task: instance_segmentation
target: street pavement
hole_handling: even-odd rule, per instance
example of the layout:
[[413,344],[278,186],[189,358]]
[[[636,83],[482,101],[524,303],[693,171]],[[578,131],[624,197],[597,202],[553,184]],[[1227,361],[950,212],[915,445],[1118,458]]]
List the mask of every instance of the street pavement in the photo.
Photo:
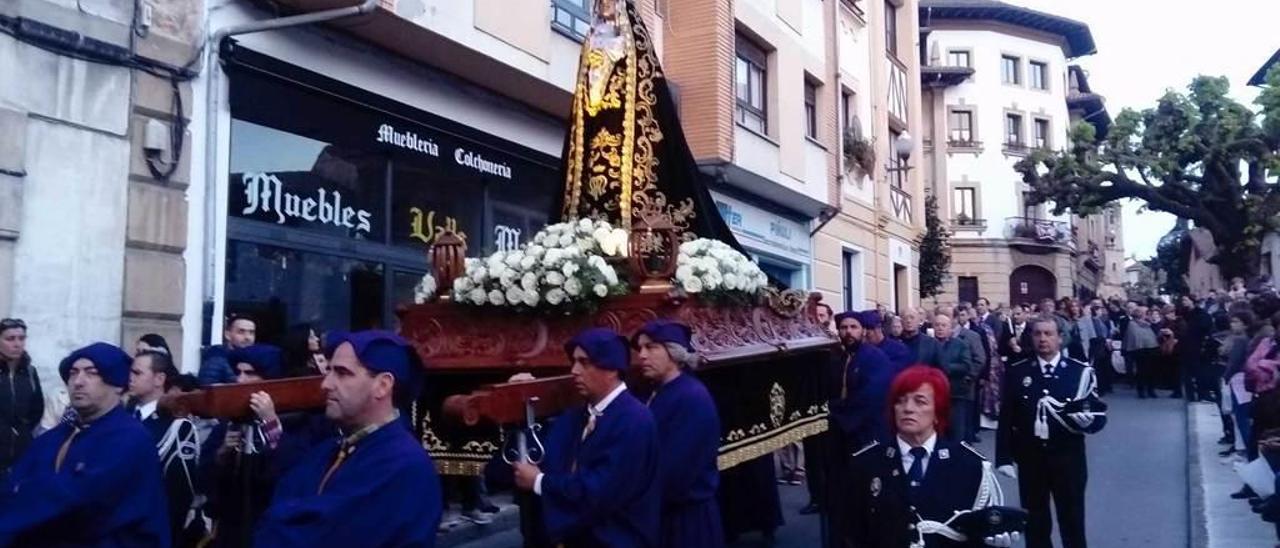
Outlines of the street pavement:
[[1221,433],[1221,424],[1216,408],[1208,404],[1193,404],[1190,410],[1192,457],[1192,478],[1202,478],[1198,486],[1193,486],[1191,509],[1197,520],[1192,536],[1206,539],[1196,548],[1270,548],[1276,545],[1276,532],[1273,526],[1263,521],[1251,511],[1245,501],[1231,499],[1230,494],[1241,488],[1242,482],[1233,467],[1244,459],[1219,457],[1218,452],[1224,447],[1215,443]]
[[[1185,402],[1173,399],[1139,400],[1128,387],[1119,387],[1119,393],[1105,398],[1110,405],[1108,427],[1088,440],[1090,478],[1087,496],[1087,531],[1090,548],[1190,548],[1189,540],[1187,415]],[[799,515],[798,511],[808,500],[804,486],[780,486],[786,524],[776,532],[776,539],[770,543],[757,534],[745,535],[730,546],[737,548],[776,547],[783,548],[811,548],[819,546],[819,525],[816,517]],[[507,530],[472,542],[458,545],[462,548],[520,548],[519,531]],[[984,431],[978,450],[990,458],[994,458],[994,431]],[[1018,501],[1016,481],[1001,477],[1007,504],[1016,505]],[[1224,548],[1255,548],[1251,545],[1216,544]],[[1055,545],[1061,546],[1055,531]]]

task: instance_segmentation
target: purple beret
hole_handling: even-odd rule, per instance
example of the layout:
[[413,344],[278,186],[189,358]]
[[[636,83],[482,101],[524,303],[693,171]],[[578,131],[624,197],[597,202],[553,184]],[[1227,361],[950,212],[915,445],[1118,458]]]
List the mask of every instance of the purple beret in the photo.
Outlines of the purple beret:
[[244,348],[232,350],[228,356],[228,363],[236,374],[237,364],[244,363],[251,365],[256,373],[265,379],[274,379],[283,376],[283,359],[281,349],[275,346],[264,344],[256,344]]
[[327,346],[334,349],[343,343],[351,344],[354,352],[363,366],[375,373],[390,373],[398,383],[409,383],[421,368],[416,352],[406,340],[391,332],[379,330],[368,330],[357,332],[341,332],[331,333],[326,339]]
[[123,388],[128,388],[132,358],[124,351],[117,346],[102,342],[97,342],[74,351],[61,361],[59,368],[60,375],[64,382],[68,380],[73,364],[80,359],[86,359],[93,363],[104,382],[112,386]]
[[642,326],[632,338],[632,344],[637,345],[639,335],[646,335],[655,342],[662,343],[676,343],[692,353],[693,349],[691,340],[692,334],[691,328],[681,323],[663,319],[656,319],[648,322]]
[[878,311],[874,309],[859,312],[859,320],[864,329],[875,329],[880,328],[883,322],[883,315]]
[[859,312],[851,311],[845,311],[836,315],[834,319],[836,325],[839,326],[842,321],[846,319],[853,319],[858,321],[861,326],[863,324],[863,320]]
[[596,367],[604,369],[625,372],[630,366],[631,349],[626,339],[611,329],[605,328],[594,328],[583,331],[564,344],[565,353],[571,358],[575,349],[582,348]]

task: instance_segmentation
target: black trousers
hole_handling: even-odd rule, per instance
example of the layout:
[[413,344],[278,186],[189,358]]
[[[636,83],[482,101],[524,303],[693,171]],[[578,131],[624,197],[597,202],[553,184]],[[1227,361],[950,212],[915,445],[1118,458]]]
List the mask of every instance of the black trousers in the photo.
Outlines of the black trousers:
[[1133,361],[1134,367],[1135,386],[1139,395],[1153,395],[1157,382],[1157,366],[1155,362],[1159,356],[1158,351],[1153,349],[1144,349],[1129,352],[1128,359]]
[[1063,548],[1086,548],[1085,525],[1085,491],[1088,473],[1086,456],[1082,445],[1079,449],[1053,451],[1047,450],[1030,450],[1017,457],[1020,499],[1023,507],[1030,513],[1026,533],[1026,548],[1054,548],[1051,538],[1053,519],[1050,513],[1050,502],[1056,510]]

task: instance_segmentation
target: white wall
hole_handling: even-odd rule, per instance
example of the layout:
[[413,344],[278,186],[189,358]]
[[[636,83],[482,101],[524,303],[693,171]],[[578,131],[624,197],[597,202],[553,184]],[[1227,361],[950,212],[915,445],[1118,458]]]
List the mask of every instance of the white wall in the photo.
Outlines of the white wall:
[[60,359],[76,348],[95,341],[120,343],[129,162],[128,118],[131,83],[129,70],[61,57],[0,34],[0,104],[28,114],[25,125],[3,131],[25,131],[25,172],[18,237],[14,243],[13,280],[0,280],[1,284],[13,284],[11,314],[28,323],[28,348],[48,395],[63,386],[56,369]]
[[[974,124],[983,147],[980,154],[948,153],[948,189],[965,177],[980,189],[979,215],[987,221],[987,229],[981,233],[962,231],[956,237],[1003,238],[1005,218],[1023,216],[1020,198],[1023,186],[1020,175],[1012,168],[1020,157],[1005,155],[1002,150],[1006,109],[1020,111],[1023,115],[1023,134],[1025,143],[1032,144],[1034,137],[1033,116],[1047,116],[1050,120],[1051,147],[1059,149],[1065,145],[1069,121],[1065,100],[1065,75],[1067,63],[1059,45],[987,30],[951,30],[936,27],[929,38],[929,52],[936,46],[945,64],[948,49],[969,49],[975,74],[967,81],[946,90],[946,106],[977,105]],[[1005,54],[1020,56],[1022,64],[1022,87],[1002,84],[1001,57]],[[1031,59],[1048,62],[1048,92],[1036,90],[1029,87],[1029,63]],[[1047,205],[1045,218],[1067,222],[1067,216],[1053,216],[1046,213],[1050,209]],[[938,154],[946,150],[945,143],[937,143]]]
[[[870,84],[870,52],[871,46],[867,27],[845,8],[839,8],[839,24],[838,51],[841,85],[843,89],[855,93],[854,109],[861,124],[862,134],[869,139],[873,134],[871,124],[871,100],[874,92],[867,88]],[[875,185],[871,178],[848,172],[842,186],[845,195],[868,204],[874,204]]]

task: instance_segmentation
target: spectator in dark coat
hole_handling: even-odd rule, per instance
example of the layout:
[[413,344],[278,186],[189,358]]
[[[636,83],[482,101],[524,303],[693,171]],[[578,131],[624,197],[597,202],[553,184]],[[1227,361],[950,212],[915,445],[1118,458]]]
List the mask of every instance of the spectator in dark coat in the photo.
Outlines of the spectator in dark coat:
[[8,470],[32,441],[33,433],[44,412],[44,400],[37,372],[25,350],[27,332],[25,323],[18,319],[0,319],[0,480],[7,474]]
[[252,346],[256,340],[257,326],[255,320],[250,317],[241,315],[232,315],[226,321],[224,327],[224,344],[210,347],[204,351],[198,377],[202,385],[219,384],[237,383],[237,375],[228,359],[229,354],[234,351]]
[[939,353],[940,347],[936,339],[923,332],[921,321],[923,316],[920,310],[913,308],[909,308],[902,314],[903,332],[900,340],[909,349],[909,364],[925,364],[941,369],[942,366]]
[[981,369],[981,363],[977,362],[971,345],[953,330],[951,318],[945,315],[937,315],[934,320],[934,334],[941,346],[940,358],[951,385],[951,397],[953,401],[950,420],[949,438],[955,441],[964,441],[972,435],[976,426],[969,408],[976,399],[977,393],[976,385]]

